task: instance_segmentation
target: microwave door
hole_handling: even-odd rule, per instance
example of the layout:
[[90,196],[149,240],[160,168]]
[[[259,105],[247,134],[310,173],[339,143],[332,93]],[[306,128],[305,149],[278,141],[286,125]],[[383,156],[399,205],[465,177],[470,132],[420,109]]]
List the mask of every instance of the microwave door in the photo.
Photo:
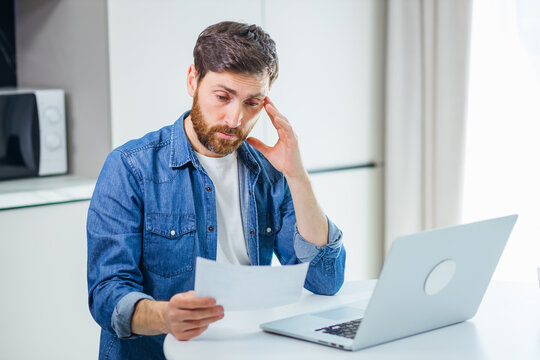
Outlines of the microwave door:
[[39,171],[40,140],[39,131],[39,123],[36,98],[34,94],[15,94],[13,95],[5,95],[0,97],[0,180],[7,179],[29,177],[37,176]]

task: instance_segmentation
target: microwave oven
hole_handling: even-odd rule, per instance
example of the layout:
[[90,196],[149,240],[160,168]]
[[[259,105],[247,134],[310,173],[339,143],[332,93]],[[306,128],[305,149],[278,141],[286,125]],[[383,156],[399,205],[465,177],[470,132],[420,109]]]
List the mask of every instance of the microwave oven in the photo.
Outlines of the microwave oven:
[[57,174],[65,174],[67,170],[67,153],[64,91],[59,89],[16,89],[0,88],[0,180],[41,176]]

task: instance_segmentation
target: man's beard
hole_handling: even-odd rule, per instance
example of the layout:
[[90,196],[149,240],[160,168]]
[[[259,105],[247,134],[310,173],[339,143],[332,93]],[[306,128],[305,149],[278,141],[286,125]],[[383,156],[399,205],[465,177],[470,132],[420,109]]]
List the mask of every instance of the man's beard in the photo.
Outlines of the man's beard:
[[[231,128],[225,125],[217,125],[213,127],[208,126],[201,111],[198,101],[198,91],[196,91],[194,96],[192,108],[190,115],[194,130],[200,143],[208,150],[214,153],[225,156],[235,151],[247,137],[255,123],[244,132],[239,128]],[[236,136],[236,138],[231,140],[227,140],[220,137],[217,133],[218,132]]]

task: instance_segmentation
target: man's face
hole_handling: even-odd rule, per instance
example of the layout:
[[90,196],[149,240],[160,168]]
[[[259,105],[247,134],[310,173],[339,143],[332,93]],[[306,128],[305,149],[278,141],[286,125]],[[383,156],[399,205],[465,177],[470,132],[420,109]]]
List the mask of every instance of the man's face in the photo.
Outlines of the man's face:
[[225,156],[236,150],[247,137],[255,125],[263,108],[264,100],[268,93],[268,76],[258,76],[225,72],[220,73],[208,72],[202,80],[198,81],[194,96],[192,108],[190,116],[194,131],[200,144],[214,155]]

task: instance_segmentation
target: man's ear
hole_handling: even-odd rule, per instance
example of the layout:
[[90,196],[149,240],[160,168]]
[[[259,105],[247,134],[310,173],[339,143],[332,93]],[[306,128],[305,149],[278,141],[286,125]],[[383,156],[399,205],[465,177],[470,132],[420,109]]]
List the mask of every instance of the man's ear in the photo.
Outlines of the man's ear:
[[198,72],[193,64],[191,64],[188,70],[187,81],[187,88],[188,94],[193,98],[198,85],[198,79],[199,75]]

